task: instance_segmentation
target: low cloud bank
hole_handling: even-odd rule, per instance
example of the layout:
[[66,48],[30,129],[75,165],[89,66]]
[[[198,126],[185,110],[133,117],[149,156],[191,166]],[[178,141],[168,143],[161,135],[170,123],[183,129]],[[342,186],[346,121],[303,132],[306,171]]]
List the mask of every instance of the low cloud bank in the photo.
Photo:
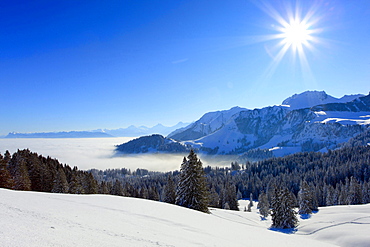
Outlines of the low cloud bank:
[[[120,155],[115,152],[115,145],[121,144],[132,139],[132,137],[119,137],[115,138],[84,138],[50,139],[0,139],[0,151],[3,155],[7,149],[12,154],[19,149],[28,149],[44,156],[49,156],[57,159],[62,163],[70,165],[71,167],[76,166],[80,169],[85,170],[94,168],[99,169],[127,168],[133,170],[138,168],[147,169],[151,171],[168,171],[179,170],[183,157],[188,154],[150,154],[128,155]],[[229,165],[233,157],[211,158],[200,156],[204,166],[222,166]]]

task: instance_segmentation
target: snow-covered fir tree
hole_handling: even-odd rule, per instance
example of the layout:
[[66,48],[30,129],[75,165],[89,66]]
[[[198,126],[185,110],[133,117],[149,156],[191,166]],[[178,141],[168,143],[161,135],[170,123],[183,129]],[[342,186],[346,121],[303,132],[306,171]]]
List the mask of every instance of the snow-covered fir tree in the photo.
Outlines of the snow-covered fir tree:
[[148,199],[156,201],[159,201],[159,194],[157,188],[155,186],[151,186],[150,188],[149,186],[148,193],[149,197]]
[[248,204],[248,206],[247,211],[250,212],[251,212],[252,205],[250,201]]
[[223,208],[225,208],[225,204],[227,203],[229,207],[230,210],[233,210],[238,211],[239,209],[239,205],[237,200],[237,196],[236,189],[235,185],[228,183],[225,187],[223,199],[224,203]]
[[364,182],[362,186],[362,203],[364,203],[365,204],[370,202],[370,184],[368,182]]
[[277,228],[284,229],[297,227],[296,226],[298,222],[294,208],[294,200],[290,191],[286,188],[282,189],[275,186],[271,204],[272,228]]
[[59,168],[57,172],[56,177],[53,183],[53,187],[51,192],[54,193],[67,193],[69,190],[69,186],[67,181],[66,176],[63,170],[63,169]]
[[110,194],[119,196],[123,196],[124,194],[123,187],[121,183],[117,178],[116,180],[113,184],[112,188],[110,192]]
[[253,195],[251,192],[250,195],[249,204],[252,206],[250,207],[254,206],[253,201]]
[[298,203],[299,209],[298,213],[301,214],[311,214],[313,206],[312,205],[313,198],[312,197],[312,193],[309,186],[306,181],[302,181],[301,183],[301,187],[298,193]]
[[360,204],[362,201],[362,191],[361,187],[356,178],[352,176],[350,180],[349,186],[349,190],[347,198],[347,204],[350,205]]
[[175,204],[176,198],[176,193],[175,184],[173,180],[172,176],[169,175],[167,179],[167,183],[164,189],[163,203],[164,202],[172,204]]
[[179,180],[177,189],[176,194],[176,204],[181,206],[200,211],[205,212],[209,212],[208,207],[208,201],[209,197],[206,184],[206,180],[202,164],[202,163],[192,149],[187,158],[184,157],[183,161],[181,165]]
[[109,191],[107,183],[104,181],[103,180],[100,184],[98,192],[100,194],[109,194]]
[[215,189],[215,187],[212,187],[212,188],[209,195],[209,206],[212,207],[218,208],[219,207],[220,199],[219,195],[218,194]]
[[269,215],[270,207],[267,195],[263,192],[259,195],[258,200],[258,204],[257,206],[259,210],[260,215],[264,218],[265,218]]

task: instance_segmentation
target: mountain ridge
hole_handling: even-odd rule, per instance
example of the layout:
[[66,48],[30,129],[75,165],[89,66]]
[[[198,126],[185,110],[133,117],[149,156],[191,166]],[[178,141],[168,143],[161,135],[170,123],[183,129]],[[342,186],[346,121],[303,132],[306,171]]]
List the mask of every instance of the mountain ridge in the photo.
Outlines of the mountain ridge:
[[344,96],[340,98],[336,98],[327,94],[325,91],[305,91],[305,92],[298,94],[294,94],[293,96],[289,97],[282,102],[282,105],[289,105],[290,110],[308,108],[318,105],[332,103],[345,103],[366,95],[361,94],[349,95],[344,95]]
[[73,131],[65,132],[67,131],[63,131],[61,132],[44,132],[26,133],[22,133],[12,132],[5,136],[4,138],[10,138],[8,139],[15,138],[100,138],[113,137],[113,136],[106,133],[101,132],[85,131]]
[[[203,153],[223,155],[244,155],[250,151],[255,153],[259,150],[265,150],[279,156],[302,151],[322,151],[335,148],[341,143],[345,142],[368,129],[370,125],[370,94],[366,96],[357,95],[345,96],[339,99],[329,96],[324,92],[313,91],[305,94],[300,94],[304,100],[307,94],[315,95],[319,100],[314,102],[332,102],[312,106],[306,104],[304,108],[295,109],[285,105],[277,105],[251,110],[239,107],[235,107],[227,110],[206,113],[199,119],[188,126],[171,133],[166,137],[185,145],[189,145]],[[350,100],[350,102],[340,102]]]
[[126,128],[112,129],[100,129],[89,131],[71,131],[49,132],[41,132],[23,133],[11,132],[1,138],[96,138],[119,137],[136,137],[144,135],[157,134],[166,135],[175,130],[188,125],[188,123],[179,122],[176,125],[167,127],[161,124],[158,124],[152,127],[141,126],[137,127],[133,125]]

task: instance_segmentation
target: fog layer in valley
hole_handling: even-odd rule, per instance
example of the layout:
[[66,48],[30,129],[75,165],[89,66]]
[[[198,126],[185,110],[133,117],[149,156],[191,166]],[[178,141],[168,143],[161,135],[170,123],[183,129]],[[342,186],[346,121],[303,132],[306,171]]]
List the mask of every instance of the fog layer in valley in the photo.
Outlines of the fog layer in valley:
[[[21,138],[17,139],[0,139],[0,151],[2,155],[7,149],[12,154],[19,149],[27,149],[40,155],[47,156],[58,159],[62,163],[70,165],[71,167],[76,166],[80,169],[85,170],[95,168],[100,170],[115,168],[127,168],[133,170],[140,168],[147,169],[151,171],[168,171],[179,170],[183,158],[185,154],[150,154],[128,155],[117,154],[115,151],[115,145],[121,144],[132,139],[132,137],[119,137],[115,138],[78,138],[56,139],[49,139],[39,138],[25,139]],[[200,156],[204,166],[210,165],[213,166],[221,166],[230,165],[229,157],[209,158]]]

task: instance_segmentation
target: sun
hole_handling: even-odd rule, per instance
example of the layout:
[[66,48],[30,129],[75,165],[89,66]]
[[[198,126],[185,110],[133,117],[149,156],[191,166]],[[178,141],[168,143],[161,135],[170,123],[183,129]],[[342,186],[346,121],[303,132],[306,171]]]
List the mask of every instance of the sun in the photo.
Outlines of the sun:
[[265,42],[276,41],[273,47],[265,46],[266,51],[273,59],[266,72],[267,76],[271,76],[274,72],[283,58],[287,55],[289,51],[292,56],[293,66],[297,58],[302,69],[305,72],[311,73],[310,67],[307,54],[316,50],[316,45],[320,43],[320,39],[317,35],[323,30],[318,28],[320,19],[318,15],[319,6],[316,1],[313,1],[311,5],[307,6],[307,4],[303,7],[301,3],[308,3],[308,2],[296,0],[295,5],[284,5],[275,7],[271,5],[271,2],[261,0],[257,6],[271,17],[272,22],[271,26],[274,33],[263,36]]
[[294,49],[303,45],[307,45],[310,40],[312,40],[312,35],[311,37],[309,27],[307,24],[300,20],[293,20],[283,28],[282,31],[283,42],[286,44],[290,45]]

